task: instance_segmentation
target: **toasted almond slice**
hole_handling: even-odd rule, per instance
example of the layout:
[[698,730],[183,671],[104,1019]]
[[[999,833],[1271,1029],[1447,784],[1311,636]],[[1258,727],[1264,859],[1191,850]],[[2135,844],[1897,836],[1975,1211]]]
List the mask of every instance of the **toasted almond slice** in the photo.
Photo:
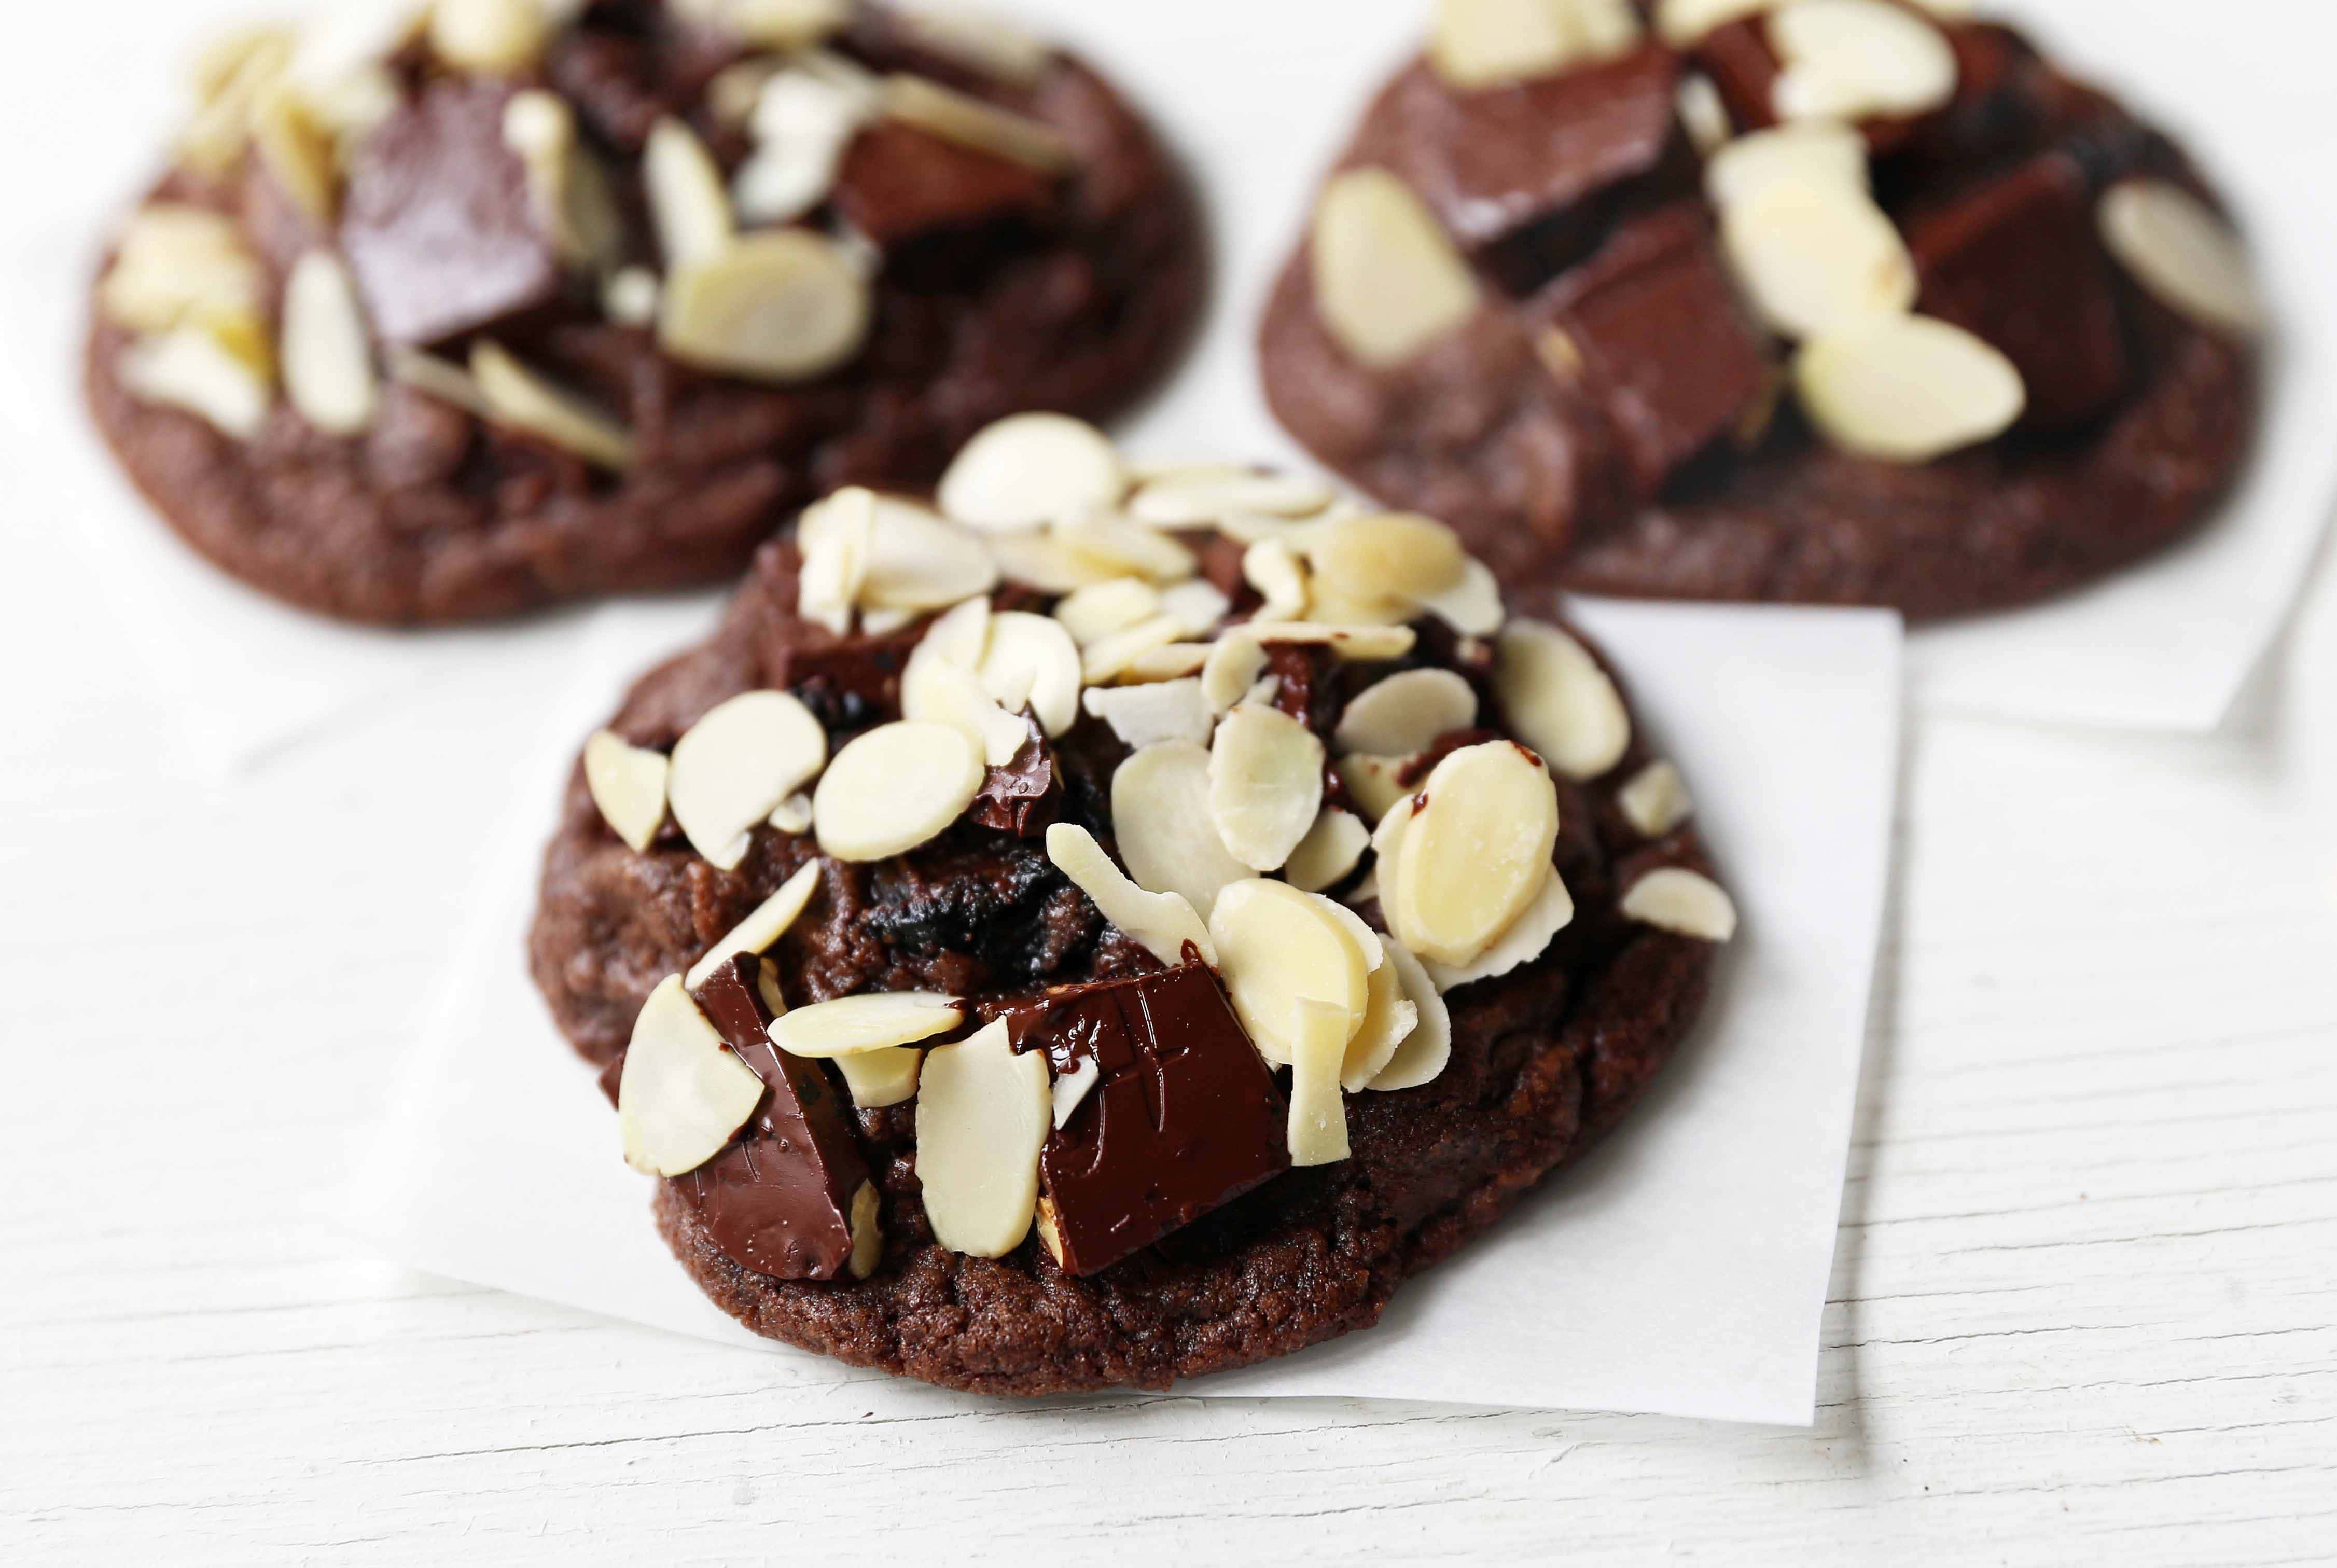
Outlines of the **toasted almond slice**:
[[1140,575],[1158,584],[1174,583],[1190,577],[1198,567],[1191,550],[1167,534],[1132,521],[1105,507],[1080,511],[1057,520],[1052,530],[1053,540],[1073,554],[1118,573]]
[[1461,585],[1468,560],[1456,534],[1443,524],[1414,514],[1374,513],[1337,518],[1312,534],[1305,552],[1319,592],[1362,602],[1388,601],[1412,605]]
[[605,730],[593,734],[583,750],[583,768],[590,793],[603,818],[619,838],[636,852],[645,852],[654,840],[667,816],[667,783],[670,764],[665,754],[629,745],[621,736]]
[[1236,627],[1215,643],[1200,675],[1205,697],[1214,712],[1224,713],[1243,700],[1259,680],[1267,663],[1266,651],[1251,626]]
[[[1418,1005],[1407,996],[1400,969],[1385,958],[1370,976],[1369,1001],[1365,1020],[1348,1044],[1341,1073],[1343,1088],[1351,1093],[1362,1091],[1385,1069],[1400,1046],[1417,1028],[1421,1018]],[[1374,941],[1385,953],[1385,941],[1374,933]]]
[[1657,0],[1656,17],[1657,30],[1665,43],[1682,49],[1699,41],[1704,35],[1723,24],[1773,8],[1784,0]]
[[134,332],[160,334],[174,327],[222,317],[255,317],[259,313],[264,295],[264,273],[232,220],[207,210],[174,203],[154,203],[141,210],[124,225],[113,260],[100,286],[99,301],[106,318]]
[[878,727],[850,741],[829,765],[814,795],[815,831],[823,852],[838,860],[866,863],[904,854],[942,834],[963,814],[981,789],[985,774],[983,749],[953,726],[925,721],[904,721]]
[[1111,813],[1120,850],[1135,882],[1151,892],[1175,892],[1205,916],[1225,887],[1250,878],[1255,872],[1227,850],[1211,810],[1210,784],[1211,752],[1194,740],[1176,740],[1148,745],[1121,764],[1111,779]]
[[1588,781],[1615,768],[1628,749],[1631,733],[1630,715],[1611,678],[1582,644],[1563,631],[1536,621],[1513,621],[1499,638],[1494,689],[1511,726],[1550,767],[1572,779]]
[[1161,597],[1149,584],[1136,577],[1122,577],[1077,589],[1056,605],[1053,615],[1082,650],[1103,638],[1150,620],[1161,613]]
[[773,810],[768,819],[769,826],[785,834],[799,837],[808,833],[812,828],[814,818],[811,799],[808,794],[799,791],[790,796]]
[[784,691],[749,691],[719,705],[692,726],[674,747],[667,788],[675,819],[699,855],[723,870],[734,869],[745,857],[752,828],[767,821],[773,809],[816,773],[826,760],[826,736],[817,719],[798,701]]
[[747,44],[775,50],[801,50],[822,43],[848,24],[855,10],[855,0],[671,0],[672,10],[684,19],[727,33]]
[[729,247],[737,236],[737,225],[719,166],[696,133],[684,122],[668,115],[651,127],[643,156],[642,177],[661,254],[669,271],[714,260]]
[[1413,651],[1418,634],[1409,626],[1345,625],[1313,622],[1252,623],[1244,633],[1266,644],[1318,645],[1326,647],[1345,662],[1384,662],[1402,657]]
[[1403,830],[1393,873],[1383,869],[1383,901],[1393,934],[1421,958],[1463,966],[1481,956],[1536,897],[1547,879],[1560,820],[1555,786],[1540,762],[1519,745],[1498,740],[1457,750],[1439,764],[1422,786],[1420,805]]
[[1369,368],[1392,368],[1412,359],[1434,341],[1459,329],[1477,312],[1482,291],[1455,246],[1418,196],[1395,175],[1384,169],[1365,167],[1334,177],[1317,203],[1310,256],[1318,312],[1325,328],[1348,355]]
[[913,662],[913,674],[904,674],[901,691],[902,713],[906,720],[944,724],[958,730],[981,748],[983,760],[992,768],[1008,765],[1029,740],[1028,722],[1016,714],[1007,712],[989,694],[974,672],[950,663],[931,660],[919,666]]
[[865,1279],[874,1273],[882,1258],[884,1238],[881,1224],[881,1205],[878,1191],[873,1180],[864,1180],[855,1193],[850,1214],[852,1246],[847,1266],[854,1279]]
[[1120,676],[1121,685],[1159,682],[1173,682],[1198,676],[1205,667],[1214,646],[1210,643],[1178,642],[1141,653],[1132,660]]
[[1421,602],[1420,608],[1466,637],[1489,637],[1500,631],[1506,615],[1499,583],[1489,566],[1472,557],[1465,561],[1462,578],[1452,586]]
[[439,60],[459,71],[486,75],[514,75],[535,63],[542,56],[551,31],[547,13],[538,0],[434,0],[429,27],[429,44]]
[[307,252],[296,265],[288,282],[283,310],[280,355],[288,401],[310,425],[329,434],[353,436],[370,426],[378,406],[378,387],[366,322],[354,282],[346,267],[328,251]]
[[923,77],[896,73],[884,79],[884,110],[891,117],[973,150],[1009,159],[1050,174],[1068,173],[1078,166],[1078,152],[1069,139],[1051,124],[1007,111]]
[[467,370],[436,357],[402,346],[390,345],[384,357],[392,380],[485,421],[498,417]]
[[1930,22],[1890,0],[1793,0],[1768,16],[1767,34],[1784,68],[1773,87],[1773,107],[1781,119],[1854,121],[1872,117],[1909,118],[1943,107],[1954,97],[1959,74],[1955,54],[1942,33]]
[[1405,999],[1415,1007],[1417,1024],[1367,1086],[1374,1092],[1390,1092],[1422,1086],[1440,1077],[1449,1062],[1452,1046],[1452,1027],[1449,1008],[1423,964],[1399,944],[1389,938],[1385,943],[1390,966],[1400,981]]
[[924,1052],[913,1047],[898,1047],[841,1055],[834,1060],[844,1077],[856,1108],[880,1109],[905,1102],[915,1096]]
[[1369,1000],[1370,959],[1335,905],[1276,881],[1258,879],[1234,883],[1220,892],[1209,919],[1219,968],[1240,1021],[1269,1063],[1289,1065],[1296,1045],[1293,1004],[1309,997],[1344,1008],[1348,1023],[1339,1040],[1340,1051],[1365,1020]]
[[1570,892],[1554,866],[1530,904],[1481,954],[1465,965],[1446,965],[1432,959],[1423,959],[1423,967],[1440,993],[1508,973],[1540,957],[1559,933],[1571,924],[1576,910]]
[[1293,1166],[1303,1168],[1339,1162],[1352,1157],[1340,1082],[1350,1032],[1340,1007],[1314,998],[1299,997],[1292,1004],[1290,1063],[1294,1070],[1288,1113],[1287,1137]]
[[318,225],[331,225],[338,204],[340,176],[332,131],[318,121],[304,98],[287,82],[279,81],[259,94],[253,105],[250,130],[253,148],[269,174],[304,215]]
[[2019,370],[2006,356],[1980,338],[1945,321],[1902,315],[1863,320],[1804,344],[1793,367],[1797,395],[1811,421],[1830,442],[1847,452],[1887,462],[1918,465],[1991,438],[2012,426],[2025,408],[2027,392]]
[[1004,579],[1046,594],[1066,595],[1082,587],[1097,585],[1128,576],[1127,571],[1111,564],[1076,553],[1050,534],[1033,533],[992,534],[986,541]]
[[714,1158],[749,1119],[764,1096],[765,1085],[743,1062],[726,1048],[721,1037],[688,994],[681,976],[674,975],[655,987],[636,1020],[619,1081],[620,1127],[626,1161],[639,1171],[665,1178],[687,1174]]
[[534,435],[592,463],[618,472],[631,466],[637,455],[633,436],[624,426],[527,368],[493,340],[480,339],[473,347],[470,358],[470,377],[495,421]]
[[1339,750],[1391,756],[1408,755],[1426,750],[1445,734],[1474,726],[1479,705],[1474,689],[1458,673],[1439,668],[1401,671],[1365,689],[1348,703],[1333,739]]
[[1064,516],[1118,504],[1128,484],[1118,451],[1093,426],[1063,415],[1035,413],[1011,416],[987,426],[964,446],[944,475],[937,493],[942,511],[959,523],[987,531],[1010,533],[1041,526]]
[[996,702],[1014,711],[1028,704],[1049,736],[1060,736],[1077,721],[1081,681],[1081,656],[1067,632],[1051,618],[1024,612],[1006,612],[990,616],[988,642],[980,669],[981,680]]
[[1697,154],[1708,160],[1719,152],[1734,134],[1733,122],[1722,96],[1709,76],[1699,72],[1683,75],[1676,91],[1676,114]]
[[1677,768],[1667,760],[1648,763],[1617,792],[1617,802],[1626,819],[1642,835],[1652,839],[1669,834],[1693,814],[1693,803],[1684,779]]
[[1323,483],[1302,476],[1256,473],[1237,469],[1200,470],[1167,475],[1144,485],[1130,502],[1131,515],[1143,522],[1166,528],[1212,524],[1227,515],[1238,514],[1295,519],[1316,515],[1336,499],[1336,492]]
[[934,1048],[925,1058],[916,1108],[916,1165],[925,1211],[936,1241],[952,1251],[976,1257],[1004,1257],[1028,1236],[1037,1207],[1040,1152],[1052,1127],[1050,1071],[1044,1052],[1016,1053],[1004,1022],[989,1025],[964,1042]]
[[1322,742],[1306,726],[1275,709],[1246,702],[1234,708],[1218,725],[1209,756],[1209,808],[1219,835],[1235,858],[1257,872],[1278,870],[1311,828],[1320,809],[1325,754]]
[[178,138],[178,157],[184,165],[208,179],[220,180],[231,176],[248,147],[253,110],[259,98],[281,79],[294,51],[289,38],[262,36],[240,50],[230,51],[235,61],[215,90],[207,93],[200,109]]
[[1740,204],[1772,184],[1796,184],[1848,192],[1865,199],[1870,193],[1869,149],[1864,137],[1850,125],[1824,121],[1784,125],[1755,132],[1727,143],[1706,164],[1705,189],[1711,204],[1723,210]]
[[1864,193],[1829,184],[1780,180],[1762,186],[1722,211],[1722,242],[1731,270],[1765,322],[1784,336],[1804,338],[1843,324],[1906,311],[1919,292],[1914,266],[1902,240],[1886,214]]
[[1211,934],[1187,899],[1174,893],[1148,893],[1126,877],[1085,828],[1060,822],[1048,829],[1046,846],[1051,861],[1090,898],[1105,919],[1172,968],[1185,963],[1188,946],[1198,952],[1203,960],[1215,967],[1219,959]]
[[1342,757],[1335,766],[1349,796],[1367,820],[1375,824],[1383,820],[1396,803],[1413,792],[1399,782],[1399,777],[1413,760],[1412,757],[1356,754]]
[[1226,593],[1206,580],[1195,578],[1169,585],[1159,593],[1160,612],[1177,618],[1188,637],[1208,638],[1230,611],[1231,602]]
[[1737,925],[1737,911],[1729,895],[1710,878],[1685,868],[1665,867],[1643,875],[1625,892],[1618,907],[1630,919],[1693,938],[1722,945],[1733,939]]
[[1283,867],[1286,880],[1304,892],[1320,892],[1351,875],[1370,842],[1370,831],[1356,815],[1335,808],[1325,808]]
[[1079,1106],[1100,1083],[1101,1073],[1093,1056],[1080,1056],[1072,1071],[1055,1079],[1052,1096],[1052,1122],[1058,1132],[1065,1127]]
[[844,157],[858,131],[876,111],[879,94],[871,82],[793,66],[774,72],[756,85],[751,118],[758,149],[738,171],[731,194],[741,219],[757,225],[795,222],[826,201],[832,191]]
[[1082,656],[1082,678],[1090,684],[1100,684],[1120,679],[1139,658],[1172,644],[1184,635],[1184,623],[1173,616],[1160,615],[1098,640],[1084,650]]
[[[687,975],[686,983],[693,991],[708,983],[726,962],[741,954],[768,954],[800,916],[821,884],[820,862],[813,860],[801,867],[773,894],[704,955]],[[775,1005],[774,1012],[786,1011]]]
[[1136,750],[1171,741],[1190,743],[1203,752],[1216,718],[1203,693],[1201,681],[1189,677],[1121,687],[1088,689],[1083,694],[1083,706],[1089,714],[1104,720],[1125,745]]
[[1566,69],[1576,58],[1576,42],[1563,9],[1550,0],[1440,0],[1429,55],[1440,77],[1462,93],[1472,93],[1539,77],[1556,75]]
[[2161,302],[2205,327],[2245,337],[2262,332],[2266,316],[2249,258],[2240,238],[2206,206],[2183,189],[2163,181],[2128,180],[2113,186],[2101,199],[2097,217],[2104,241],[2114,256]]
[[970,670],[979,670],[986,654],[990,640],[991,614],[989,597],[985,594],[972,597],[940,614],[929,628],[918,650]]
[[797,613],[841,637],[850,634],[856,607],[867,579],[877,528],[877,500],[873,492],[857,486],[842,490],[803,512],[797,525],[802,563],[798,579]]
[[1298,554],[1290,544],[1281,540],[1264,540],[1247,546],[1242,561],[1243,578],[1265,601],[1253,614],[1253,624],[1296,622],[1305,618],[1309,599],[1306,572]]
[[827,1059],[915,1044],[957,1027],[966,1017],[963,1003],[944,994],[918,991],[854,995],[791,1010],[775,1020],[768,1031],[773,1044],[789,1054],[810,1059]]
[[862,598],[865,603],[920,612],[948,608],[973,594],[987,594],[998,581],[998,569],[983,542],[919,504],[896,496],[876,496],[870,557]]
[[272,399],[269,380],[245,358],[230,351],[213,330],[191,324],[140,338],[123,350],[117,363],[117,374],[126,389],[142,401],[178,408],[200,416],[228,436],[247,441],[257,437],[266,422]]
[[930,4],[894,5],[892,21],[917,46],[1001,82],[1025,88],[1035,86],[1052,66],[1055,54],[1051,45],[990,10]]
[[747,234],[718,254],[675,270],[669,276],[660,314],[660,342],[673,357],[697,368],[782,385],[814,379],[845,365],[861,349],[873,316],[870,283],[836,242],[806,230],[790,228]]

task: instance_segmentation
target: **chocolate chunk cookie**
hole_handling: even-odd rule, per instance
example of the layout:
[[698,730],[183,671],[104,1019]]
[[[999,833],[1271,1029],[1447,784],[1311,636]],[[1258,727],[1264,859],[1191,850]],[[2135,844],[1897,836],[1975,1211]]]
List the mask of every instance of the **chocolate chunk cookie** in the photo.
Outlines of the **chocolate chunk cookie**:
[[1195,202],[1167,152],[1113,88],[1076,60],[994,25],[849,1],[602,0],[547,10],[539,0],[434,0],[370,38],[260,29],[224,42],[198,74],[202,105],[163,178],[124,227],[98,281],[85,382],[95,420],[141,490],[186,539],[220,567],[281,599],[370,623],[441,623],[505,614],[566,599],[727,579],[810,499],[848,483],[922,487],[981,426],[1022,407],[1105,416],[1139,397],[1179,352],[1202,301],[1207,270]]
[[1019,1396],[1173,1381],[1253,1363],[1373,1325],[1403,1281],[1449,1255],[1621,1120],[1698,1016],[1736,912],[1714,877],[1682,778],[1637,728],[1615,673],[1579,634],[1507,615],[1490,573],[1442,524],[1346,506],[1319,485],[1231,466],[1133,474],[1096,431],[1059,416],[1022,416],[977,437],[940,486],[948,515],[856,488],[811,508],[794,540],[767,545],[714,636],[643,679],[579,761],[544,867],[530,957],[556,1022],[616,1101],[625,1158],[659,1181],[655,1214],[680,1261],[711,1298],[754,1331],[854,1363],[978,1392]]
[[1518,5],[1446,0],[1431,46],[1378,94],[1321,196],[1308,237],[1278,281],[1262,328],[1263,378],[1276,416],[1319,457],[1383,501],[1448,519],[1508,582],[1639,596],[1887,604],[1921,619],[1968,614],[2049,597],[2136,561],[2200,527],[2248,453],[2257,419],[2262,314],[2244,254],[2214,193],[2178,148],[2113,99],[2066,76],[2015,31],[1909,0],[1558,0]]

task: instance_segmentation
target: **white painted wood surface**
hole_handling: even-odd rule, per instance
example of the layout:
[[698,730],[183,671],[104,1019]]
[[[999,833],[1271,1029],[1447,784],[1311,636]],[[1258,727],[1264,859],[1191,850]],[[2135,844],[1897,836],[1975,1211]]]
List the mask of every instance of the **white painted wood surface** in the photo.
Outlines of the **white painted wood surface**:
[[155,698],[100,626],[63,517],[10,514],[0,598],[0,1561],[39,1563],[744,1561],[861,1547],[941,1561],[1572,1558],[1607,1562],[2268,1564],[2337,1558],[2337,581],[2325,571],[2302,622],[2225,733],[2197,741],[2062,734],[1957,721],[1913,728],[1898,909],[1888,946],[1826,1327],[1820,1425],[1805,1433],[1560,1413],[1138,1398],[1013,1408],[934,1396],[910,1418],[871,1419],[852,1388],[778,1402],[758,1386],[763,1362],[371,1263],[318,1214],[376,1093],[378,1065],[410,1036],[440,968],[484,828],[477,805],[504,799],[559,645],[528,639],[475,678],[305,747],[239,788],[175,775]]

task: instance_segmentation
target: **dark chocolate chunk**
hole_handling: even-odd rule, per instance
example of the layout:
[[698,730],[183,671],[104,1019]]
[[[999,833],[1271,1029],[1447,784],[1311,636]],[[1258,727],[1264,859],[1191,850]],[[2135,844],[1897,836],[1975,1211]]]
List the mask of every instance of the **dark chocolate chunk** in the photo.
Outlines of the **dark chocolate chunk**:
[[790,620],[766,641],[762,652],[768,684],[797,695],[833,731],[851,731],[900,717],[900,678],[928,622],[922,621],[886,634],[838,637],[816,624]]
[[1545,341],[1543,358],[1561,378],[1575,379],[1604,412],[1619,439],[1642,495],[1654,495],[1669,475],[1737,426],[1767,388],[1772,376],[1765,338],[1745,319],[1718,257],[1700,203],[1681,203],[1644,217],[1618,232],[1589,261],[1558,279],[1536,303],[1537,318],[1563,336]]
[[1060,818],[1063,789],[1054,753],[1038,724],[1025,715],[1028,739],[1007,765],[990,768],[968,813],[974,822],[1026,838],[1041,835]]
[[1276,681],[1271,706],[1300,723],[1317,730],[1327,728],[1322,709],[1331,698],[1329,688],[1336,657],[1320,644],[1274,643],[1266,645],[1264,674]]
[[1060,989],[1012,1020],[1017,1050],[1044,1050],[1057,1078],[1092,1069],[1100,1079],[1041,1152],[1042,1214],[1051,1228],[1051,1250],[1068,1273],[1086,1276],[1110,1266],[1288,1170],[1286,1101],[1276,1078],[1243,1031],[1215,977],[1204,965],[1189,964],[1163,973]]
[[856,1194],[870,1172],[853,1130],[851,1111],[819,1063],[786,1054],[772,1045],[766,1032],[776,1013],[763,988],[777,979],[759,956],[739,955],[722,965],[693,996],[731,1049],[763,1080],[768,1093],[741,1138],[709,1164],[674,1182],[724,1253],[750,1271],[776,1279],[833,1279],[847,1270],[853,1247],[851,1214]]
[[495,81],[437,81],[360,142],[349,166],[341,240],[376,332],[391,342],[428,346],[546,306],[562,297],[566,281],[555,239],[537,221],[525,167],[504,142],[503,119],[513,89]]
[[2006,354],[2020,371],[2029,396],[2023,424],[2041,429],[2065,429],[2089,420],[2117,399],[2128,382],[2130,365],[2113,265],[2098,236],[2086,174],[2075,158],[2058,152],[2039,156],[1909,225],[1906,236],[1922,283],[1918,309],[1969,330]]
[[1043,211],[1051,201],[1056,183],[1049,175],[1019,162],[982,152],[895,121],[867,127],[855,138],[842,163],[833,198],[846,220],[882,248],[941,230],[970,229],[1008,216]]

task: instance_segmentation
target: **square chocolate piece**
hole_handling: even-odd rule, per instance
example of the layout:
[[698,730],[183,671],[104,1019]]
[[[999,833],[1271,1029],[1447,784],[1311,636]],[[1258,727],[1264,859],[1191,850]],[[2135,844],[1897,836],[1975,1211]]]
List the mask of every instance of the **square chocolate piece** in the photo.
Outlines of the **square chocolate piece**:
[[1161,974],[1060,989],[1012,1020],[1017,1051],[1044,1050],[1059,1083],[1075,1073],[1094,1073],[1098,1081],[1041,1150],[1042,1239],[1066,1272],[1088,1276],[1129,1256],[1288,1170],[1286,1102],[1276,1079],[1244,1032],[1211,971],[1194,963]]
[[886,248],[934,232],[973,228],[1005,217],[1043,211],[1051,204],[1055,187],[1054,178],[1024,163],[980,152],[897,122],[885,122],[862,130],[846,151],[833,197],[844,218],[880,248]]
[[359,142],[349,170],[339,234],[376,331],[390,342],[425,347],[484,328],[553,302],[564,293],[566,279],[556,239],[540,224],[523,162],[504,142],[502,120],[513,90],[494,82],[443,81],[435,83]]
[[1702,205],[1687,201],[1644,216],[1619,231],[1593,258],[1554,281],[1533,304],[1540,347],[1553,374],[1576,385],[1604,411],[1621,443],[1640,493],[1653,495],[1673,472],[1735,429],[1768,390],[1773,374],[1765,337],[1746,319],[1719,260]]

